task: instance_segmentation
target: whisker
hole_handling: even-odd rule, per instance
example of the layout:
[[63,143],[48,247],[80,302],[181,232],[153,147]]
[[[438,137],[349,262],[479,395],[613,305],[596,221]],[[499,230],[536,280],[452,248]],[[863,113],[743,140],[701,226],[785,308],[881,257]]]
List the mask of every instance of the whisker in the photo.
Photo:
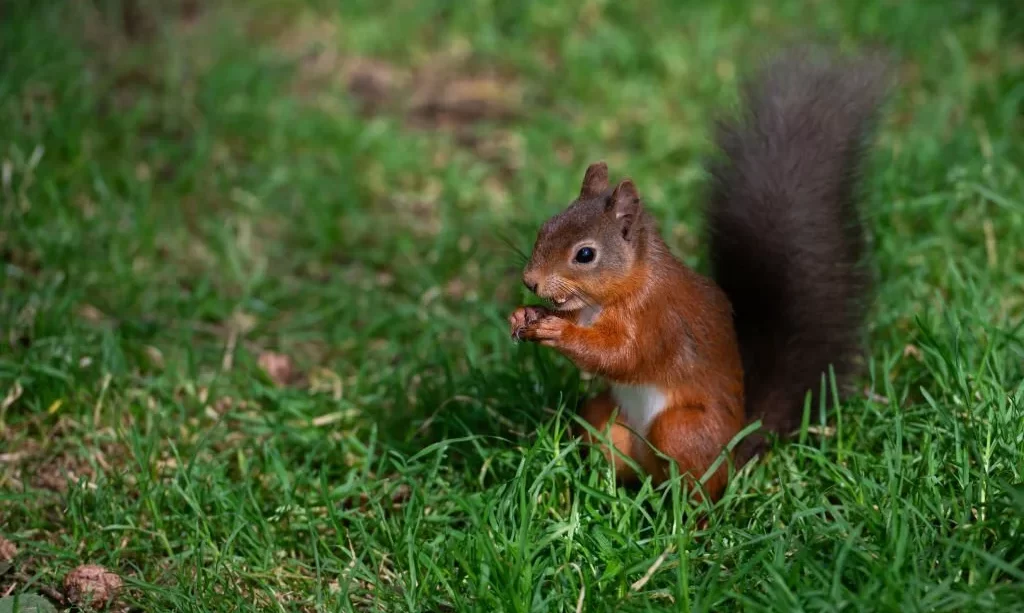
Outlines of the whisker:
[[577,298],[587,306],[594,309],[598,308],[596,301],[588,294],[579,287],[573,287],[573,292],[575,297]]
[[498,232],[497,235],[498,239],[511,251],[519,258],[522,264],[528,262],[530,255],[516,245],[514,241],[509,236],[503,232]]
[[[554,286],[552,290],[556,293],[567,293],[565,282],[559,278],[554,279],[549,282]],[[554,299],[547,299],[550,303],[554,304]]]
[[572,297],[577,299],[587,307],[596,308],[596,303],[589,295],[576,285],[564,279],[559,278],[555,280],[556,289],[568,294]]
[[583,302],[585,306],[596,309],[598,306],[594,300],[587,294],[578,289],[574,294],[576,298]]

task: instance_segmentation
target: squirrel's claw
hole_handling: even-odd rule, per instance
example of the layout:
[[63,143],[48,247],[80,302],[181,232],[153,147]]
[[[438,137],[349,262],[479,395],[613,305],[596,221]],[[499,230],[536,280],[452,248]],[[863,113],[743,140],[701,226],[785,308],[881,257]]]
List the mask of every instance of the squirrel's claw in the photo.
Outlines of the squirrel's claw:
[[509,316],[508,320],[510,327],[510,333],[513,340],[518,341],[526,340],[529,336],[525,336],[529,327],[535,324],[545,316],[547,315],[547,311],[542,307],[532,306],[524,306],[518,308]]

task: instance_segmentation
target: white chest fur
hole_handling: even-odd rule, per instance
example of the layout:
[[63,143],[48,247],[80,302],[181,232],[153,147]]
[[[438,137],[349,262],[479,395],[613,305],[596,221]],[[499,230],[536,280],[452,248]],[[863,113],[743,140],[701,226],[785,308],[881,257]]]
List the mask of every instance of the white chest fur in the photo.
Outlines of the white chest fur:
[[655,385],[621,385],[613,384],[611,392],[619,408],[619,413],[634,431],[643,436],[647,435],[653,421],[665,409],[667,398]]

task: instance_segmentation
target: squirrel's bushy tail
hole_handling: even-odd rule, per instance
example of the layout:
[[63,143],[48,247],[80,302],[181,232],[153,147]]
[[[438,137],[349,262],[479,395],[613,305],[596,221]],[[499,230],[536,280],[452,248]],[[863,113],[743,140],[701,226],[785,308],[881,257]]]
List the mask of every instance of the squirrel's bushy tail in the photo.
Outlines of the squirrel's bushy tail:
[[[863,266],[865,236],[858,209],[859,181],[875,120],[888,86],[888,66],[880,56],[846,60],[805,48],[782,54],[742,88],[743,114],[719,125],[716,143],[722,156],[708,167],[712,179],[706,214],[712,275],[731,300],[746,374],[745,389],[748,420],[762,419],[763,430],[785,436],[799,427],[807,392],[813,393],[812,407],[817,408],[822,380],[832,367],[841,386],[855,371],[862,345],[861,335],[871,289],[870,276]],[[736,459],[742,464],[763,448],[765,438],[756,434],[741,444]]]

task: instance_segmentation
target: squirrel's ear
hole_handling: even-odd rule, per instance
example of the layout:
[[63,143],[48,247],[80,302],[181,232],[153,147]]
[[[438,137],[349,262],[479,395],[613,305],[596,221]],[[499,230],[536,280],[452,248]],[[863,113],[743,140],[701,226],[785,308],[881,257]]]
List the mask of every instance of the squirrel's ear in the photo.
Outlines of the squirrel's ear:
[[595,197],[607,189],[608,185],[608,169],[606,163],[602,162],[597,162],[588,166],[583,180],[579,198],[582,199],[590,199]]
[[631,240],[633,236],[634,223],[639,215],[640,211],[640,198],[635,185],[631,179],[623,179],[616,187],[606,205],[606,210],[614,213],[616,219],[620,221],[622,235],[627,240]]

